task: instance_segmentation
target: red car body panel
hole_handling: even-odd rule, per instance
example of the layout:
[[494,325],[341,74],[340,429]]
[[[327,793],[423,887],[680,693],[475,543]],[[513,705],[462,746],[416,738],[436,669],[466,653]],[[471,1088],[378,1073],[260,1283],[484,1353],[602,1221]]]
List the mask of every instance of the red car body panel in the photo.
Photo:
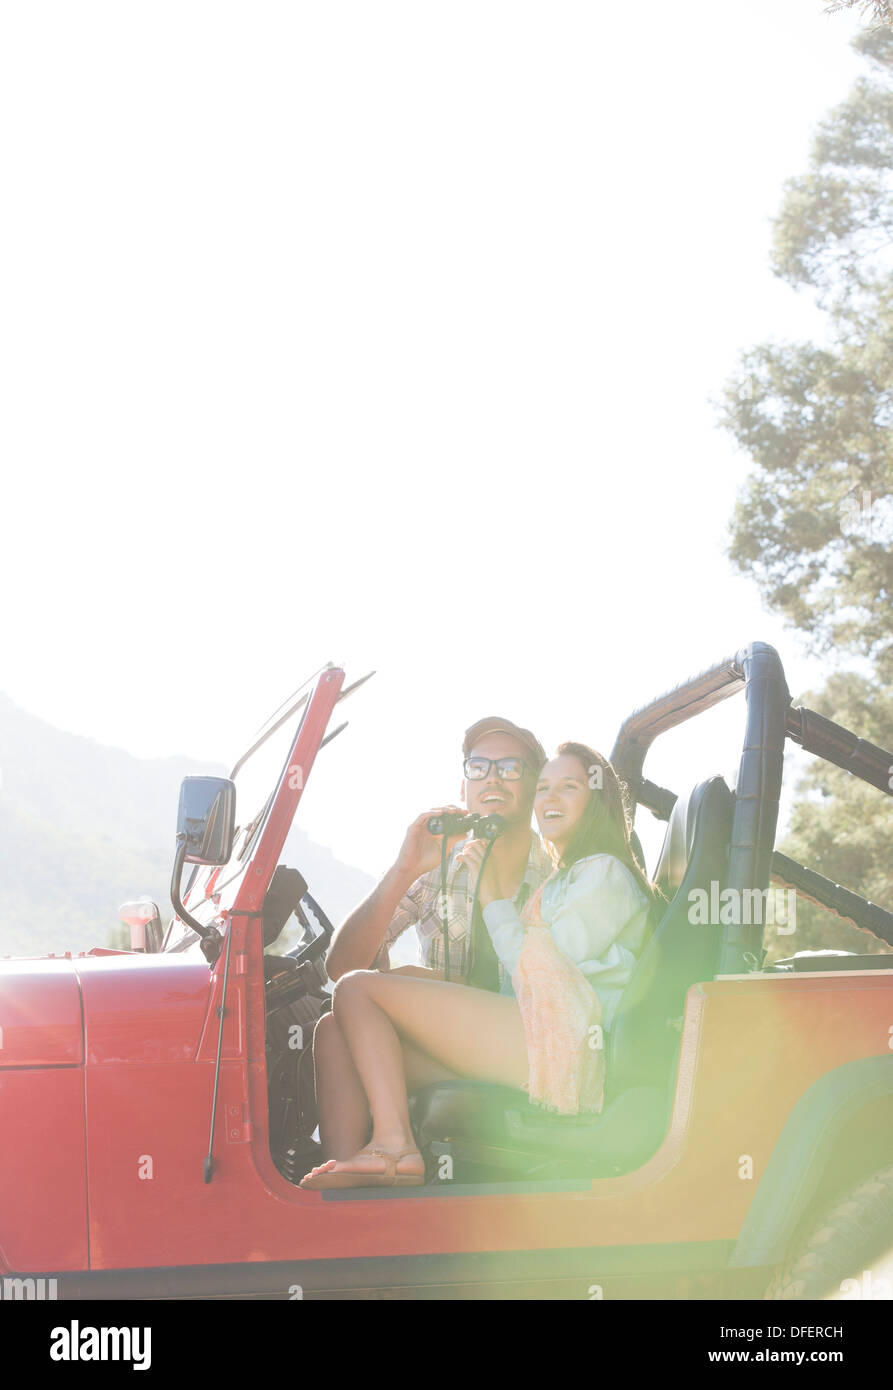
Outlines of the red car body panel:
[[0,1072],[0,1238],[0,1263],[5,1270],[80,1270],[88,1268],[86,1163],[84,1119],[84,1067],[6,1069]]
[[[222,1065],[217,1117],[214,1180],[202,1182],[201,1164],[207,1145],[213,1078],[212,1061],[126,1061],[86,1067],[87,1146],[90,1198],[90,1268],[101,1269],[562,1248],[734,1239],[787,1117],[805,1088],[835,1064],[888,1051],[889,975],[873,972],[845,979],[813,976],[709,982],[689,992],[673,1119],[660,1152],[638,1170],[618,1178],[597,1180],[579,1190],[457,1193],[430,1188],[408,1197],[354,1194],[350,1201],[328,1199],[289,1185],[272,1164],[266,1136],[266,1070],[262,1059],[232,1056]],[[14,1268],[25,1272],[74,1267],[47,1260],[45,1239],[25,1252],[19,1243]],[[829,1026],[819,1049],[809,1023],[819,991]],[[730,1093],[727,1060],[738,1048],[742,1083]],[[741,1157],[752,1158],[752,1177],[742,1177]],[[236,930],[259,934],[259,923],[242,923]],[[699,1197],[693,1219],[692,1192]]]
[[78,977],[71,959],[0,961],[0,1223],[0,1260],[5,1268],[81,1269],[87,1267],[87,1207],[84,1114],[83,1025]]
[[0,1068],[77,1065],[83,1062],[83,1028],[78,980],[71,958],[3,961],[0,977]]
[[[528,1250],[734,1239],[787,1117],[805,1088],[835,1065],[888,1051],[889,978],[874,975],[843,980],[803,979],[784,992],[775,980],[708,983],[690,990],[673,1119],[663,1146],[646,1165],[620,1178],[596,1180],[582,1191],[454,1194],[427,1189],[424,1197],[327,1200],[319,1193],[302,1193],[281,1178],[269,1158],[264,1124],[257,1124],[254,1158],[263,1185],[246,1189],[237,1220],[252,1258],[276,1260],[506,1250]],[[836,990],[842,1008],[828,1014],[836,1020],[818,1050],[809,1024],[811,992]],[[729,1073],[723,1062],[736,1047],[742,1055],[743,1086],[730,1093]],[[235,1254],[229,1232],[216,1245],[220,1262],[250,1257]],[[741,1155],[753,1157],[753,1178],[740,1177]],[[853,1009],[853,986],[862,997],[860,1010]],[[693,1221],[691,1192],[700,1194]],[[781,1057],[785,1058],[785,1077],[778,1077]]]
[[86,1064],[90,1068],[131,1063],[158,1063],[194,1062],[207,1016],[211,982],[206,961],[183,955],[158,955],[140,956],[118,954],[94,958],[76,958],[75,963],[81,984],[84,1014]]

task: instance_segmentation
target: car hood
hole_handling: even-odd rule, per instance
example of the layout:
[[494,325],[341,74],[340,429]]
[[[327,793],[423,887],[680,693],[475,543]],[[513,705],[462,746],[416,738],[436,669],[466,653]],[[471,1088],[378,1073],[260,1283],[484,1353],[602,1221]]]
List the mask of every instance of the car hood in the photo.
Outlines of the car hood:
[[95,1066],[116,1062],[173,1062],[194,1059],[208,1007],[210,974],[207,962],[176,956],[105,953],[96,955],[0,960],[0,1067]]

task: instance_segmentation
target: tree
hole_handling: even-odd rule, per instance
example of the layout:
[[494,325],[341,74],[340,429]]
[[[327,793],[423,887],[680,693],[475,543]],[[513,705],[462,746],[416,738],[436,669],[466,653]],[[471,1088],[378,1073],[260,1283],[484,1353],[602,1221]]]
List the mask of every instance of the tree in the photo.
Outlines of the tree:
[[807,175],[789,181],[774,228],[773,270],[793,286],[812,289],[828,312],[828,344],[764,344],[745,354],[725,393],[722,421],[756,466],[738,499],[731,528],[730,557],[738,570],[754,577],[765,602],[804,634],[815,654],[837,653],[869,659],[882,679],[893,684],[893,308],[893,31],[859,34],[853,45],[871,61],[876,76],[858,81],[851,95],[819,126]]
[[[754,579],[766,604],[800,632],[808,648],[834,664],[858,657],[862,673],[835,671],[822,689],[800,700],[884,747],[893,747],[893,473],[893,97],[893,32],[886,28],[863,32],[853,42],[872,69],[818,128],[806,174],[788,181],[774,226],[772,270],[794,288],[811,291],[827,314],[825,343],[768,343],[746,352],[724,394],[722,420],[754,466],[738,498],[731,523],[729,553],[733,565]],[[816,762],[801,781],[784,851],[886,906],[893,902],[893,802],[836,768]],[[866,936],[807,906],[796,947],[838,945],[864,951]]]
[[877,293],[872,318],[830,349],[807,344],[758,347],[744,356],[742,371],[727,389],[724,421],[755,465],[735,505],[729,554],[738,570],[755,578],[765,602],[804,634],[815,654],[842,653],[870,659],[882,680],[893,684],[893,436],[893,289],[892,285]]
[[855,9],[872,18],[879,24],[893,24],[893,6],[889,0],[832,0],[826,6],[826,13],[834,13],[850,9]]
[[781,209],[774,223],[773,270],[793,287],[809,286],[818,293],[819,302],[857,312],[861,305],[851,302],[858,289],[868,293],[889,279],[893,264],[893,29],[868,31],[854,38],[853,47],[870,63],[871,75],[858,79],[848,98],[821,123],[814,139],[808,173],[787,181]]

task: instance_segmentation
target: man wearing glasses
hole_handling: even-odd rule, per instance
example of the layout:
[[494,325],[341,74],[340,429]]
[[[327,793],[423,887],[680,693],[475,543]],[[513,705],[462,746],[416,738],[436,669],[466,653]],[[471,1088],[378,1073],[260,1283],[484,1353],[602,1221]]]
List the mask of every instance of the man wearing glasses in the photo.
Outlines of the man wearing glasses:
[[[370,896],[351,913],[334,935],[326,963],[332,981],[353,969],[389,969],[389,948],[408,927],[416,926],[424,966],[402,967],[403,973],[445,975],[441,906],[440,839],[426,829],[429,816],[459,809],[445,806],[424,812],[410,825],[398,856]],[[462,792],[468,812],[488,816],[498,813],[508,826],[494,844],[491,857],[503,895],[521,906],[554,869],[539,838],[530,827],[538,773],[546,760],[543,749],[531,732],[494,716],[477,722],[465,733]],[[453,840],[447,873],[450,980],[498,990],[506,983],[486,931],[476,930],[472,949],[472,893],[466,866],[455,861],[465,837]]]
[[[353,970],[390,969],[389,947],[405,930],[415,925],[424,965],[399,967],[400,973],[444,978],[440,880],[441,839],[427,831],[428,817],[459,808],[441,807],[424,812],[409,827],[398,857],[368,898],[353,911],[335,932],[325,965],[332,981]],[[520,907],[553,871],[552,863],[530,824],[537,780],[546,756],[532,733],[500,718],[488,718],[473,725],[465,734],[462,793],[469,813],[501,816],[508,826],[490,851],[502,895]],[[358,1151],[368,1140],[370,1117],[366,1094],[334,1015],[328,1012],[318,1021],[313,1044],[317,1106],[323,1157],[345,1159]],[[454,837],[447,867],[447,911],[450,981],[498,991],[509,987],[478,908],[472,924],[473,894],[466,865],[457,862],[457,854],[466,837]],[[451,1078],[452,1073],[404,1039],[401,1045],[408,1092]]]

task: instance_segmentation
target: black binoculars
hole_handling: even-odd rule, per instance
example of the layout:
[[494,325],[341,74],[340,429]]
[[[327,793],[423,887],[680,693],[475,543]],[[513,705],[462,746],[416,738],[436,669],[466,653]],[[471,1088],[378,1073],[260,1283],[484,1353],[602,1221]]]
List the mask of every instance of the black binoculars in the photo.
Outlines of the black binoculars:
[[471,831],[473,838],[493,840],[503,833],[507,826],[505,819],[498,815],[482,816],[478,814],[445,813],[440,815],[428,817],[427,828],[432,835],[450,837]]

